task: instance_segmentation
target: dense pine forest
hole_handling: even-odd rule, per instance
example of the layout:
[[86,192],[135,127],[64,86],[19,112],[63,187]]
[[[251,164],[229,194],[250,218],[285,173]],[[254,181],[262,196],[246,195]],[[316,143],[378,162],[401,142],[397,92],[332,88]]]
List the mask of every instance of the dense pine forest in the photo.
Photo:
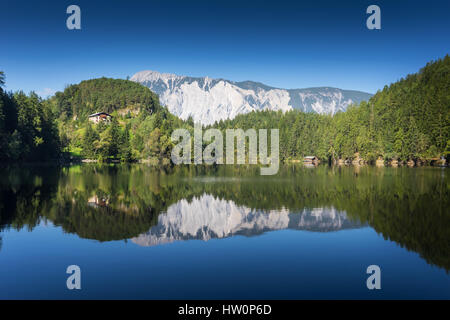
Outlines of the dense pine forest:
[[35,161],[55,159],[60,155],[60,147],[59,136],[56,124],[56,120],[51,108],[49,101],[43,100],[35,93],[27,95],[22,92],[10,93],[5,92],[2,87],[5,83],[5,77],[4,73],[0,71],[0,161],[10,160],[8,161],[26,160]]
[[[6,75],[0,72],[0,161],[38,161],[82,158],[102,160],[117,159],[124,161],[144,160],[153,164],[170,165],[170,154],[173,147],[170,137],[173,130],[179,128],[194,129],[192,120],[184,121],[174,116],[164,107],[160,105],[157,95],[139,84],[126,80],[102,78],[90,80],[66,87],[64,91],[44,100],[34,93],[27,95],[22,92],[10,93],[3,90]],[[323,160],[329,160],[362,158],[366,163],[380,159],[416,160],[425,161],[444,156],[450,158],[450,58],[447,54],[444,58],[429,63],[418,72],[380,90],[367,102],[351,106],[345,111],[332,116],[296,111],[283,112],[254,112],[238,116],[232,120],[221,121],[213,126],[223,130],[230,128],[254,128],[280,128],[280,157],[283,161],[301,159],[307,155],[314,155]],[[98,112],[108,112],[112,117],[112,121],[95,124],[88,121],[88,115]]]
[[344,112],[331,116],[293,111],[285,113],[267,112],[252,113],[238,116],[232,120],[223,121],[218,124],[219,128],[280,128],[280,159],[299,159],[306,155],[315,155],[322,159],[353,159],[358,155],[367,161],[373,161],[380,157],[384,159],[423,160],[444,156],[449,157],[450,151],[450,58],[447,54],[443,59],[429,63],[416,74],[410,75],[376,93],[368,102],[363,102],[359,105],[351,106]]

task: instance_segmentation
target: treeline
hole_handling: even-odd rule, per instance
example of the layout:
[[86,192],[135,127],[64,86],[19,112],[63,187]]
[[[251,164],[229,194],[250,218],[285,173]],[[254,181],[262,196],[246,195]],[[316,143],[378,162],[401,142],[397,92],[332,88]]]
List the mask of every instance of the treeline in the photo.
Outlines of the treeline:
[[416,74],[410,75],[376,93],[368,102],[363,102],[358,106],[351,106],[345,111],[332,116],[293,111],[285,113],[279,112],[256,112],[238,116],[232,120],[222,121],[214,125],[224,130],[228,128],[280,128],[280,157],[284,160],[301,158],[307,155],[315,155],[322,159],[353,159],[358,155],[367,161],[372,161],[378,158],[408,160],[427,159],[450,155],[450,58],[447,54],[443,59],[428,64]]
[[50,159],[58,157],[60,150],[60,144],[59,137],[54,115],[48,102],[41,99],[38,95],[33,92],[27,95],[20,91],[13,94],[4,91],[2,87],[5,83],[5,76],[3,72],[0,72],[0,161],[38,161]]

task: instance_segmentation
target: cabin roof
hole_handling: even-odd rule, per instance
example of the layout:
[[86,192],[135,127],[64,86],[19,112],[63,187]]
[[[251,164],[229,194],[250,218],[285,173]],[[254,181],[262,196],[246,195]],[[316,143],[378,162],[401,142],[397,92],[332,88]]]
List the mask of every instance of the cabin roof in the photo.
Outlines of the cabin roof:
[[305,156],[304,159],[314,159],[317,157],[313,156]]
[[112,117],[111,115],[105,112],[97,112],[99,113],[95,113],[88,116],[89,118],[94,117],[101,115],[106,115],[110,117]]

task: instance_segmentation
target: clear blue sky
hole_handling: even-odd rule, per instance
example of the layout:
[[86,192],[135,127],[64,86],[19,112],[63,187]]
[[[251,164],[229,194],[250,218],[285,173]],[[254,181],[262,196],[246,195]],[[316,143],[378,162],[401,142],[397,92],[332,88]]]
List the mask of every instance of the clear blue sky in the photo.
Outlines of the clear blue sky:
[[[42,95],[63,89],[66,85],[101,76],[125,78],[141,70],[154,70],[192,76],[205,76],[235,80],[255,80],[275,87],[292,88],[327,86],[366,91],[373,93],[384,86],[416,71],[430,60],[442,57],[450,51],[450,0],[414,1],[410,0],[370,1],[253,1],[239,0],[177,1],[125,1],[119,0],[97,1],[71,0],[45,1],[0,0],[0,70],[5,70],[8,90],[36,91]],[[74,3],[81,7],[82,30],[71,31],[66,28],[66,7]],[[375,3],[381,7],[382,30],[371,30],[366,29],[366,7]]]

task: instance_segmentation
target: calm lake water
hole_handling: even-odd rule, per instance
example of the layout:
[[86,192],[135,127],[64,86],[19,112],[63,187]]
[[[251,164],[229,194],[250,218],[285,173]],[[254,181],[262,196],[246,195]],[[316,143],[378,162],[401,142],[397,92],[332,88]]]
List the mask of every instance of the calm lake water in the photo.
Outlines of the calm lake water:
[[[333,299],[450,298],[450,175],[448,169],[427,167],[423,168],[326,167],[306,168],[300,166],[282,167],[277,176],[260,176],[258,167],[221,167],[215,168],[193,167],[158,170],[142,165],[83,165],[66,168],[44,167],[13,167],[0,169],[0,298],[5,299],[90,298],[211,299]],[[66,269],[70,264],[81,267],[81,290],[68,290]],[[381,269],[381,290],[367,290],[368,265],[378,265]]]

